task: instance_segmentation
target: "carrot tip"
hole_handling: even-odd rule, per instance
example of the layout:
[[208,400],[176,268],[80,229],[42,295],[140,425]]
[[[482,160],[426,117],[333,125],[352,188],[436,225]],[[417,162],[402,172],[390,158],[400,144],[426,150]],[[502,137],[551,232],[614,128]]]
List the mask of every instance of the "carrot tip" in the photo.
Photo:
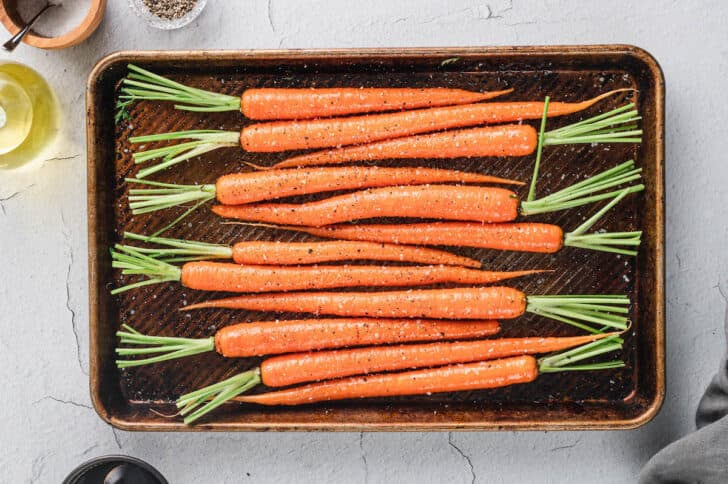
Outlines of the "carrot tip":
[[150,411],[155,414],[161,417],[166,418],[172,418],[176,417],[180,415],[179,411],[172,414],[167,414],[157,411],[153,408],[149,408]]
[[246,161],[242,161],[243,164],[255,169],[258,170],[264,171],[265,170],[269,170],[273,169],[273,167],[260,165],[250,162]]

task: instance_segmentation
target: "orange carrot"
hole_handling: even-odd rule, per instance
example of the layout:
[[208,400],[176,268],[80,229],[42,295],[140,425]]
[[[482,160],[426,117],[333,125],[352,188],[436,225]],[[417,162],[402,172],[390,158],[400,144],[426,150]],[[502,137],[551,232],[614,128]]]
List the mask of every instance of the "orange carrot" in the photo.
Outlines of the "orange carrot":
[[521,291],[506,287],[469,287],[452,289],[412,290],[377,292],[301,292],[255,295],[245,295],[199,303],[186,306],[182,310],[189,310],[205,308],[223,308],[281,312],[294,312],[355,317],[455,319],[511,319],[522,315],[526,310],[526,296]]
[[373,347],[310,352],[301,354],[289,354],[272,357],[264,360],[260,366],[261,378],[264,385],[276,387],[364,374],[405,369],[437,366],[495,359],[520,355],[555,352],[574,347],[613,335],[613,333],[570,337],[548,337],[504,338],[489,340],[484,340]]
[[264,405],[296,405],[309,404],[326,401],[362,398],[402,396],[495,388],[534,381],[538,375],[538,366],[535,358],[531,356],[520,356],[510,358],[396,373],[379,374],[353,377],[310,384],[304,386],[253,395],[235,396],[234,401]]
[[193,260],[232,259],[236,264],[255,265],[305,265],[323,262],[358,260],[394,261],[434,265],[449,265],[479,268],[482,264],[477,260],[440,250],[412,246],[367,242],[345,241],[304,242],[256,241],[239,242],[232,245],[217,244],[160,237],[144,236],[126,232],[125,238],[162,245],[158,248],[134,247],[139,252],[165,262],[185,262]]
[[[472,362],[471,355],[462,355],[466,362],[462,364],[397,373],[378,373],[371,375],[336,379],[250,396],[237,396],[263,382],[272,384],[278,380],[270,375],[279,368],[272,366],[254,368],[207,387],[182,395],[176,403],[187,425],[226,402],[233,401],[266,405],[296,405],[344,399],[401,396],[494,388],[533,381],[540,373],[554,373],[564,371],[581,371],[614,369],[625,367],[624,362],[619,360],[577,365],[580,361],[622,349],[623,340],[616,334],[605,335],[601,334],[587,339],[583,345],[538,359],[528,355]],[[423,364],[430,361],[449,361],[447,352],[440,356],[433,352],[424,359],[416,361]],[[380,366],[403,367],[407,361],[385,361]],[[378,351],[386,348],[366,348],[361,351]],[[309,369],[304,363],[298,370],[302,372]],[[296,380],[284,378],[280,383]],[[296,372],[297,368],[291,367],[291,372]],[[434,345],[422,345],[434,349]]]
[[241,111],[247,118],[261,120],[292,119],[305,119],[373,112],[379,112],[467,104],[479,102],[510,93],[513,89],[485,92],[475,92],[458,89],[442,88],[340,88],[257,88],[245,90],[241,98]]
[[465,129],[410,136],[307,153],[289,158],[274,164],[268,168],[256,165],[258,169],[276,169],[338,164],[363,160],[369,161],[389,159],[404,159],[427,158],[435,159],[504,156],[525,156],[533,153],[537,146],[537,134],[535,129],[528,125],[501,125],[485,127]]
[[521,291],[512,288],[490,286],[441,289],[418,289],[378,292],[300,292],[253,295],[245,295],[208,301],[185,306],[182,311],[207,308],[222,308],[277,312],[294,312],[352,317],[415,318],[442,319],[515,319],[527,312],[558,320],[593,333],[601,331],[590,324],[622,330],[627,329],[629,300],[626,296],[608,295],[585,295],[527,296]]
[[[538,223],[504,223],[482,224],[462,222],[437,222],[414,224],[376,224],[336,225],[318,228],[314,227],[282,226],[255,224],[292,230],[318,236],[349,240],[402,244],[461,246],[505,250],[554,253],[564,246],[576,247],[634,256],[636,247],[640,245],[641,231],[585,233],[613,207],[630,193],[642,190],[644,186],[638,185],[617,191],[613,199],[574,230],[564,234],[561,228],[555,225]],[[527,207],[535,213],[563,208],[559,200],[565,192],[583,190],[584,185],[577,184],[554,194],[558,200],[552,204],[548,196],[540,200],[521,202],[521,212]],[[582,203],[614,194],[587,195],[580,200],[572,196],[569,203]],[[580,183],[587,184],[600,179],[600,174]]]
[[344,347],[397,343],[481,338],[494,335],[500,331],[499,322],[490,320],[453,322],[414,319],[408,320],[365,319],[305,319],[282,321],[278,320],[235,324],[221,329],[212,337],[197,339],[144,335],[124,324],[124,330],[116,332],[122,345],[132,345],[132,347],[119,347],[116,352],[120,356],[152,355],[146,358],[117,360],[117,365],[122,368],[144,365],[214,351],[225,357],[234,358]]
[[[481,103],[467,105],[416,110],[385,114],[301,121],[282,121],[249,125],[240,131],[198,130],[165,133],[129,138],[132,143],[180,140],[192,140],[182,143],[135,153],[134,160],[138,163],[154,159],[162,159],[160,163],[140,172],[142,177],[204,153],[223,147],[241,146],[247,152],[277,152],[302,149],[328,148],[371,143],[409,136],[406,140],[380,145],[368,145],[361,150],[373,151],[372,159],[406,157],[455,157],[504,155],[521,156],[532,153],[540,141],[544,146],[577,143],[640,143],[642,132],[635,123],[640,119],[632,103],[600,115],[557,129],[543,132],[540,138],[532,127],[524,125],[505,125],[491,128],[438,133],[419,137],[413,135],[507,121],[542,118],[542,130],[545,125],[544,103]],[[549,116],[565,114],[587,107],[602,97],[598,97],[584,103],[571,104],[549,103],[547,110]],[[314,154],[317,164],[321,155],[324,161],[346,161],[346,155],[332,154],[326,155]],[[360,150],[355,150],[352,155],[361,159],[371,159]],[[283,163],[297,165],[300,159],[292,163]]]
[[374,167],[354,166],[355,167],[321,168],[241,173],[226,175],[219,177],[215,185],[216,198],[220,203],[230,205],[245,204],[265,200],[331,191],[404,185],[420,185],[434,183],[454,182],[487,184],[491,183],[514,184],[521,185],[521,182],[490,176],[452,170],[416,167]]
[[[415,167],[350,166],[344,167],[313,168],[294,170],[277,170],[230,174],[219,177],[214,185],[197,186],[197,189],[203,189],[215,196],[220,203],[229,204],[241,204],[299,195],[305,195],[330,191],[401,185],[419,185],[431,183],[446,183],[450,182],[467,183],[523,185],[523,182],[491,176],[446,169]],[[139,171],[138,177],[142,178],[165,167],[161,164]],[[161,187],[168,187],[168,184],[157,184]],[[145,182],[153,186],[153,182]]]
[[[483,124],[492,124],[541,118],[544,110],[544,102],[493,102],[415,110],[384,114],[301,121],[284,121],[254,124],[244,127],[240,133],[240,144],[244,150],[252,152],[276,152],[292,150],[331,147],[343,145],[368,143],[422,133]],[[577,103],[567,103],[551,102],[548,109],[548,117],[570,114],[586,109],[602,99],[611,95],[617,91],[610,91],[589,100]]]
[[[286,225],[321,226],[362,219],[383,217],[433,218],[493,223],[515,220],[519,214],[525,215],[538,214],[568,209],[643,190],[645,185],[639,184],[612,190],[641,178],[641,168],[636,168],[631,160],[539,199],[521,201],[513,191],[497,187],[442,185],[391,186],[367,189],[302,204],[270,203],[213,206],[213,211],[222,217]],[[130,204],[134,214],[145,213],[196,200],[200,201],[191,210],[213,197],[216,190],[211,186],[181,186],[151,182],[141,182],[160,188],[130,190]],[[222,198],[218,189],[217,198]]]
[[233,260],[239,264],[266,264],[295,265],[334,261],[363,260],[391,261],[461,266],[477,268],[481,267],[481,261],[439,250],[412,246],[366,242],[344,241],[331,241],[329,242],[291,242],[287,243],[279,242],[238,242],[233,247]]
[[351,265],[290,267],[286,266],[243,266],[235,264],[200,261],[182,265],[180,282],[187,288],[209,291],[244,292],[268,292],[366,286],[407,286],[443,283],[472,284],[487,284],[507,279],[529,275],[543,271],[537,270],[498,272],[449,266],[383,266]]
[[226,327],[218,331],[215,336],[215,347],[217,352],[225,357],[241,357],[296,352],[317,349],[380,344],[396,342],[431,341],[444,339],[473,338],[493,335],[499,331],[499,324],[493,320],[457,322],[416,320],[388,320],[366,319],[354,320],[314,319],[294,321],[278,321],[263,323],[245,323]]
[[179,281],[184,286],[195,290],[237,292],[265,292],[369,286],[411,286],[444,283],[469,284],[485,284],[528,275],[544,271],[538,270],[503,272],[486,271],[456,266],[372,266],[368,265],[308,266],[251,266],[228,263],[202,261],[185,263],[181,268],[140,252],[134,247],[118,245],[113,253],[113,267],[123,269],[122,274],[140,274],[149,278],[114,290],[113,295],[138,286],[170,281]]
[[345,224],[319,228],[286,226],[281,228],[302,232],[321,237],[358,241],[365,241],[397,244],[436,245],[483,248],[489,249],[547,253],[554,253],[561,249],[564,244],[564,232],[558,225],[539,223],[495,223],[489,224],[458,222],[431,222],[429,223],[403,224]]
[[515,220],[519,212],[519,199],[514,192],[502,188],[441,185],[397,186],[365,190],[302,204],[269,203],[242,205],[216,205],[211,209],[220,217],[288,225],[300,225],[317,227],[355,220],[379,217],[431,218],[485,222],[502,222]]
[[248,118],[261,120],[276,119],[302,119],[370,112],[377,112],[472,103],[489,99],[512,92],[514,89],[486,92],[474,92],[460,89],[442,88],[356,88],[346,87],[324,88],[253,88],[245,90],[240,97],[217,93],[189,87],[153,73],[129,63],[130,74],[123,80],[121,100],[128,102],[136,100],[154,100],[174,102],[177,109],[193,111],[212,112],[239,110]]

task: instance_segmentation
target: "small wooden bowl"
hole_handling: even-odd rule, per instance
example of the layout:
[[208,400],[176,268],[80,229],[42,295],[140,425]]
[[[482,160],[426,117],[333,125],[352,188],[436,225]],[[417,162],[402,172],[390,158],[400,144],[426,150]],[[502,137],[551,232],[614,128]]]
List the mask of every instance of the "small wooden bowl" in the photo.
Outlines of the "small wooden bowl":
[[[63,49],[78,44],[90,36],[98,27],[104,15],[106,8],[107,0],[92,0],[90,5],[88,14],[80,24],[65,34],[58,37],[47,37],[39,35],[32,30],[24,37],[23,42],[32,46],[44,49]],[[20,31],[24,23],[17,10],[17,6],[20,0],[0,0],[0,21],[10,33],[12,35]]]

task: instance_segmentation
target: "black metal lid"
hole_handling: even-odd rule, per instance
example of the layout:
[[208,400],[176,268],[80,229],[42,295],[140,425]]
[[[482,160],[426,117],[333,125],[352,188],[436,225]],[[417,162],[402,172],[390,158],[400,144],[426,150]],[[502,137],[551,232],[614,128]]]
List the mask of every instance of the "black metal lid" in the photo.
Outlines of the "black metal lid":
[[68,477],[64,480],[62,484],[168,484],[167,480],[152,466],[141,460],[133,457],[117,455],[112,455],[94,458],[82,464],[72,471]]

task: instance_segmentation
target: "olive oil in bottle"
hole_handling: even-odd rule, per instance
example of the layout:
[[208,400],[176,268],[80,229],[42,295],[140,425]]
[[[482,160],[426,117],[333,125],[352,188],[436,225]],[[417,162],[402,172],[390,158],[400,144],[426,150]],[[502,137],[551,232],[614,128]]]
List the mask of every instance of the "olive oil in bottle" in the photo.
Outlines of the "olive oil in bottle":
[[0,169],[7,169],[22,166],[40,157],[53,143],[60,129],[60,118],[57,98],[45,80],[35,71],[21,64],[8,62],[0,64]]

